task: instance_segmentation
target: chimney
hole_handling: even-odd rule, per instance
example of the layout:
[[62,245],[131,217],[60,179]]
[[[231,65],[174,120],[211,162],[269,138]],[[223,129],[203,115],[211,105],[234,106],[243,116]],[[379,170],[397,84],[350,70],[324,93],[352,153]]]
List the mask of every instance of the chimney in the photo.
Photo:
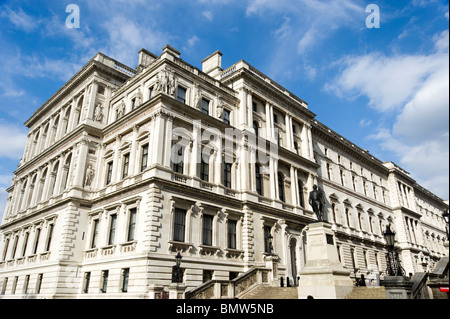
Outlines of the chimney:
[[141,49],[139,52],[139,60],[137,68],[137,72],[139,73],[140,72],[145,68],[152,64],[155,59],[157,59],[157,56],[154,54],[150,52],[145,49]]
[[214,78],[220,74],[223,70],[221,66],[221,62],[222,54],[219,50],[217,50],[202,61],[202,71],[210,76]]

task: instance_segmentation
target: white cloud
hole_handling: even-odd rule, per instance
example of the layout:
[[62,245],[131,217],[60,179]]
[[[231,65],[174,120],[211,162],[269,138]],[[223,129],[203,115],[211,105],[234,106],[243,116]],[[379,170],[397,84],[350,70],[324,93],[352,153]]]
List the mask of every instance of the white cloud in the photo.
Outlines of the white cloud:
[[[292,65],[302,66],[302,59],[308,59],[317,46],[321,45],[339,29],[345,27],[354,29],[359,27],[365,19],[366,15],[364,9],[358,0],[279,0],[275,1],[269,0],[249,0],[246,11],[246,17],[257,16],[263,19],[277,19],[282,22],[276,24],[272,33],[276,42],[270,55],[272,58],[265,70],[276,80],[283,81],[289,73],[283,70],[292,69]],[[316,74],[309,74],[307,79],[314,79]]]
[[372,123],[372,121],[370,120],[363,119],[359,122],[359,126],[362,127],[367,127],[371,125]]
[[[351,98],[355,96],[365,96],[369,98],[369,105],[382,113],[396,116],[395,123],[389,128],[380,122],[377,133],[370,135],[371,139],[376,140],[383,149],[389,151],[399,159],[399,165],[411,173],[412,177],[418,181],[421,185],[444,198],[448,198],[449,194],[449,73],[448,50],[448,30],[435,35],[435,52],[425,55],[400,55],[388,56],[377,53],[343,59],[345,68],[334,82],[327,84],[326,88],[339,96]],[[363,125],[367,122],[361,121],[359,125]]]
[[389,111],[401,107],[406,101],[410,99],[417,90],[422,85],[424,80],[440,69],[447,58],[444,54],[431,55],[427,56],[423,55],[409,55],[387,56],[381,53],[371,53],[363,56],[347,57],[342,61],[345,66],[344,70],[336,80],[332,83],[327,83],[326,89],[333,91],[339,96],[346,95],[355,96],[364,95],[369,98],[369,106],[382,111]]
[[15,11],[8,7],[7,7],[2,11],[0,13],[0,17],[5,17],[17,28],[22,30],[26,32],[30,32],[36,29],[40,23],[38,19],[27,14],[19,7],[17,11]]
[[206,10],[208,11],[205,11],[202,13],[205,18],[210,21],[212,21],[214,17],[213,12]]
[[115,58],[119,61],[133,67],[137,59],[137,53],[142,47],[152,51],[160,50],[164,45],[168,43],[171,38],[168,34],[162,32],[157,29],[147,25],[140,25],[138,21],[129,19],[125,16],[120,15],[116,15],[102,25],[107,32],[108,39],[105,50],[106,50],[105,54]]
[[5,123],[0,119],[0,137],[1,135],[0,144],[0,158],[6,158],[18,160],[22,157],[27,137],[27,132],[25,128],[20,128],[11,124]]
[[4,212],[6,206],[6,202],[8,195],[8,194],[5,187],[0,187],[0,222],[1,222],[3,218]]

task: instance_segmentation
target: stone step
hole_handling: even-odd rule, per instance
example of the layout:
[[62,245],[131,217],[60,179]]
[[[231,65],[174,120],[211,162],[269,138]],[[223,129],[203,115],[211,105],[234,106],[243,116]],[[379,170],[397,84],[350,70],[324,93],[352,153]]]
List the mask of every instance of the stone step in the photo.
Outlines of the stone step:
[[385,287],[355,287],[351,293],[346,296],[346,299],[386,299],[386,292]]
[[251,291],[239,299],[298,299],[298,292],[297,287],[277,287],[263,286],[261,285]]

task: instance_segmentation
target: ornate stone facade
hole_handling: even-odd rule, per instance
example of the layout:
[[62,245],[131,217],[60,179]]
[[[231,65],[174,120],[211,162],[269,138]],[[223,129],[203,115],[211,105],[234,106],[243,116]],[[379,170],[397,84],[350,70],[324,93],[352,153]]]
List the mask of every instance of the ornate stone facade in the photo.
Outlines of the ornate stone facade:
[[430,270],[444,253],[445,225],[441,213],[449,207],[439,198],[417,184],[409,174],[393,163],[384,163],[317,121],[306,103],[242,60],[225,70],[221,66],[221,54],[218,50],[203,61],[202,71],[180,59],[180,52],[167,45],[159,57],[143,49],[139,53],[139,65],[135,70],[99,53],[33,114],[25,124],[29,127],[28,141],[20,165],[14,174],[0,231],[0,292],[2,298],[91,298],[114,297],[152,298],[167,295],[177,252],[182,254],[183,281],[188,290],[200,286],[205,279],[227,280],[254,268],[264,268],[273,253],[277,255],[277,277],[289,277],[293,283],[305,263],[305,226],[317,219],[306,199],[314,184],[319,185],[326,195],[325,219],[331,223],[341,264],[357,276],[384,272],[386,248],[382,234],[387,224],[391,224],[397,235],[397,244],[405,269],[410,273]]

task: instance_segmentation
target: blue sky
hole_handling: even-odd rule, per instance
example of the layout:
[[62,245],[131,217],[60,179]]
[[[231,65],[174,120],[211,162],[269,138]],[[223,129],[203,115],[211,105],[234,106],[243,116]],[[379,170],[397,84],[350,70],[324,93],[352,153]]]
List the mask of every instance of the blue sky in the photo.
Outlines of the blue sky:
[[[3,210],[7,189],[23,152],[27,131],[23,124],[46,100],[99,51],[132,67],[136,67],[139,49],[145,48],[159,55],[166,43],[181,51],[181,58],[201,69],[201,60],[216,50],[223,51],[222,66],[226,68],[242,58],[307,102],[311,111],[317,114],[317,119],[383,161],[392,161],[409,171],[418,182],[444,199],[449,198],[449,15],[448,0],[400,0],[392,1],[358,0],[158,0],[74,1],[0,1],[0,215]],[[80,28],[66,28],[66,7],[74,3],[80,8]],[[366,6],[376,4],[380,11],[380,28],[366,28]]]

